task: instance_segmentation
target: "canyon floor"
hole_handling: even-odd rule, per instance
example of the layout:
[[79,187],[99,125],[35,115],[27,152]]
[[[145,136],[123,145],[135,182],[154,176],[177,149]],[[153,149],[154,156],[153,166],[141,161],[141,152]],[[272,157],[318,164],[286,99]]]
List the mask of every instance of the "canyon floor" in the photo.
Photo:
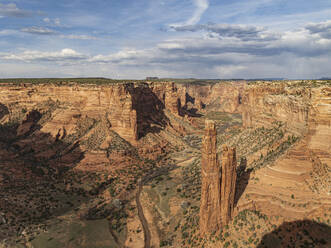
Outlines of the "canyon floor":
[[[109,120],[103,117],[97,118],[78,114],[63,102],[48,100],[38,104],[38,112],[20,105],[10,112],[2,101],[0,110],[5,114],[0,116],[0,247],[32,247],[36,248],[81,247],[232,247],[331,247],[331,215],[330,174],[314,175],[314,157],[307,148],[308,142],[305,136],[294,132],[282,121],[271,124],[248,127],[243,126],[243,116],[240,111],[226,112],[213,102],[200,109],[185,107],[185,115],[179,116],[164,108],[162,117],[168,122],[153,121],[135,144],[131,144],[110,128]],[[238,161],[234,217],[225,228],[202,238],[199,232],[199,215],[201,191],[201,144],[205,119],[214,120],[216,124],[219,153],[223,143],[236,148]],[[330,173],[329,165],[322,163],[326,172]]]

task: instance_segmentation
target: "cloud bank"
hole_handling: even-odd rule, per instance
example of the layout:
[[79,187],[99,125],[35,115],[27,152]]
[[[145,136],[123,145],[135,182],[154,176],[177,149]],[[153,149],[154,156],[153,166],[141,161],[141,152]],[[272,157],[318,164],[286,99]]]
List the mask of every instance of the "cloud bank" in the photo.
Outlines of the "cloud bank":
[[32,15],[32,12],[20,9],[16,6],[17,5],[13,3],[5,4],[1,4],[0,2],[0,16],[5,17],[27,17]]
[[[21,53],[0,53],[0,61],[19,61],[25,63],[54,63],[59,65],[78,66],[88,71],[92,69],[99,70],[99,74],[111,76],[114,69],[119,74],[140,78],[148,75],[194,77],[212,77],[217,78],[247,77],[259,75],[263,77],[272,77],[282,75],[287,75],[293,78],[318,77],[326,75],[329,71],[331,52],[331,38],[329,34],[329,22],[311,23],[298,30],[276,33],[262,27],[238,25],[216,24],[193,26],[178,30],[195,32],[201,30],[208,30],[218,35],[212,36],[203,36],[199,38],[181,38],[163,41],[153,47],[146,49],[127,48],[111,54],[85,54],[69,48],[51,52],[27,50]],[[108,72],[104,72],[104,68],[109,68]]]
[[30,27],[22,28],[21,31],[26,33],[42,35],[52,35],[56,33],[55,31],[45,27],[31,26],[33,27]]
[[331,20],[321,23],[313,23],[306,26],[306,29],[310,31],[311,34],[317,34],[326,39],[331,39]]

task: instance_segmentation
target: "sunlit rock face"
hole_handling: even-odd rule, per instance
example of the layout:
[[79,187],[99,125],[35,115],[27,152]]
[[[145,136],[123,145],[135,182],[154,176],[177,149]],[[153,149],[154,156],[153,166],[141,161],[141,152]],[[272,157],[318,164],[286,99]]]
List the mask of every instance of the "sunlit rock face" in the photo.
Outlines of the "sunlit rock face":
[[229,148],[225,146],[222,147],[222,155],[221,179],[220,176],[220,168],[217,151],[217,145],[215,123],[210,120],[206,120],[205,125],[205,134],[203,139],[202,148],[201,175],[202,181],[201,192],[200,215],[200,233],[203,235],[218,230],[228,224],[232,217],[234,206],[234,202],[236,182],[236,153],[235,148]]
[[200,232],[202,235],[205,234],[210,233],[219,229],[221,222],[221,212],[220,185],[220,181],[219,174],[220,170],[217,152],[216,135],[215,122],[206,119],[205,126],[205,134],[203,140],[202,146],[201,177],[202,184],[201,185],[201,192],[200,215]]
[[228,224],[232,217],[234,208],[234,204],[236,184],[236,148],[230,148],[223,144],[222,148],[222,152],[221,159],[222,163],[221,178],[221,224],[223,227]]

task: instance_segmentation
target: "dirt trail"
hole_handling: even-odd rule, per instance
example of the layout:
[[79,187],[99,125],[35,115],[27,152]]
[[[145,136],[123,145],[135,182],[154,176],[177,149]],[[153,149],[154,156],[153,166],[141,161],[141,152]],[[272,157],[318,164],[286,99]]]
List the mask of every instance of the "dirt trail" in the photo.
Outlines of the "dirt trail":
[[144,247],[146,248],[150,248],[151,234],[148,225],[147,221],[143,212],[143,210],[142,206],[140,202],[140,195],[143,187],[143,183],[142,180],[139,184],[139,187],[136,196],[136,202],[138,213],[138,215],[142,225],[144,233],[144,239],[145,243]]

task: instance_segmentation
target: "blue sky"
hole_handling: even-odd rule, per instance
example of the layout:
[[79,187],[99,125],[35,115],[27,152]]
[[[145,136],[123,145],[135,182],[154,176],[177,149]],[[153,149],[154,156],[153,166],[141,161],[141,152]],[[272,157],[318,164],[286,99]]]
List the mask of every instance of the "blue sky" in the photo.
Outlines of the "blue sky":
[[316,78],[331,75],[331,1],[327,0],[205,0],[96,0],[92,1],[82,0],[0,0],[0,78],[7,77],[74,77],[101,76],[113,78],[143,78],[147,76],[173,77],[220,78],[246,78],[269,77],[302,78]]

